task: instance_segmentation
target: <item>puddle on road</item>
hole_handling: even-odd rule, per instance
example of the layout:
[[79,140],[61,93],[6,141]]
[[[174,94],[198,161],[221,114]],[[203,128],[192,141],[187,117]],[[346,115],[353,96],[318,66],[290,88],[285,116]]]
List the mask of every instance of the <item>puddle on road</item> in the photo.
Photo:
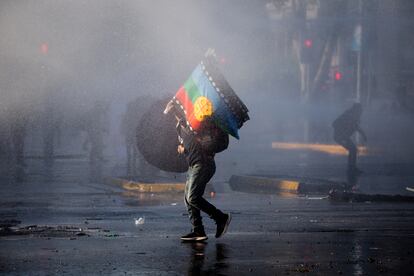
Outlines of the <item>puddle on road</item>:
[[27,207],[32,208],[45,208],[50,207],[51,204],[47,202],[39,202],[32,200],[33,201],[26,200],[24,201],[13,201],[1,202],[0,204],[0,208],[23,208]]
[[183,193],[144,193],[132,191],[126,191],[121,194],[124,198],[125,205],[130,206],[149,206],[168,205],[179,202],[183,201]]
[[[126,206],[151,206],[170,205],[175,206],[179,204],[183,203],[183,196],[184,198],[183,192],[154,193],[150,193],[133,191],[126,191],[121,194],[124,198],[124,202]],[[214,198],[217,194],[214,192],[207,193],[206,191],[205,197],[208,199]]]

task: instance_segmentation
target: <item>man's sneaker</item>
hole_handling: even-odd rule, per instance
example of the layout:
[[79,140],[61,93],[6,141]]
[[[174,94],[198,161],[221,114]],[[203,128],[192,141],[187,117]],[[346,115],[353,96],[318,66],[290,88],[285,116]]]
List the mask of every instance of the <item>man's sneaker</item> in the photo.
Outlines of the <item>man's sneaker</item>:
[[198,233],[200,232],[192,232],[190,233],[185,235],[181,237],[181,240],[184,241],[200,241],[207,240],[208,238],[204,232]]
[[231,215],[229,212],[228,214],[224,214],[223,218],[220,219],[216,221],[217,225],[217,228],[215,237],[218,238],[225,234],[231,221]]

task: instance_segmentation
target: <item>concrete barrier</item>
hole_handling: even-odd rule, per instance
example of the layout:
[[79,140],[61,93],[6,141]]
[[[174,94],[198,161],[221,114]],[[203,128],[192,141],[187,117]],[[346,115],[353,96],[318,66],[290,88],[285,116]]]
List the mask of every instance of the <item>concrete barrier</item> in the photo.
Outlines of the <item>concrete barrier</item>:
[[327,194],[331,189],[336,188],[343,187],[346,183],[325,180],[313,179],[301,179],[297,177],[279,177],[251,175],[234,175],[230,178],[229,182],[231,189],[237,191],[259,193],[280,193],[280,192],[308,194],[308,193]]
[[282,179],[265,177],[253,176],[238,175],[234,175],[230,177],[229,183],[231,188],[236,191],[249,192],[291,192],[295,193],[298,192],[299,186],[299,182],[297,181]]
[[[170,182],[166,181],[152,182],[148,182],[134,181],[126,179],[120,178],[108,177],[104,179],[105,184],[115,185],[119,186],[125,190],[129,191],[147,193],[163,193],[174,192],[183,193],[185,188],[185,182]],[[205,194],[209,194],[211,198],[214,197],[216,192],[212,183],[208,183],[205,190]]]

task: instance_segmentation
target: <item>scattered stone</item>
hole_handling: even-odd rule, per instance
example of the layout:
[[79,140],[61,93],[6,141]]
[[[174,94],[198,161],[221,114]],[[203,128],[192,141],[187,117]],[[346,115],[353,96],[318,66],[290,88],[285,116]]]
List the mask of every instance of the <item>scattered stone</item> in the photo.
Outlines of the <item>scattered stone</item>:
[[367,261],[370,263],[374,263],[375,261],[375,259],[371,257],[368,257]]
[[13,236],[30,235],[38,237],[42,237],[50,240],[51,237],[55,238],[70,237],[88,235],[81,229],[77,227],[71,226],[48,226],[32,225],[27,226],[23,227],[16,228],[16,227],[4,229],[0,230],[0,236]]
[[119,235],[117,234],[108,234],[104,236],[106,237],[110,237],[114,238],[115,237],[119,237]]
[[375,194],[374,195],[368,194],[363,194],[345,191],[340,190],[336,189],[332,189],[329,193],[330,199],[335,201],[356,202],[363,202],[367,203],[378,202],[414,202],[414,196],[391,195]]
[[13,219],[7,219],[5,220],[0,220],[0,229],[3,228],[13,227],[19,224],[21,224],[21,221]]

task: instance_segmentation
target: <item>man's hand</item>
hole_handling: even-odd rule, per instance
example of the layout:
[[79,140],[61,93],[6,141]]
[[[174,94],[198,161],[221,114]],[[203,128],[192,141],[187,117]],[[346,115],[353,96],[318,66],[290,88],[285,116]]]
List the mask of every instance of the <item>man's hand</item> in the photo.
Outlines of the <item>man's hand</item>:
[[166,114],[167,114],[171,111],[174,106],[173,102],[171,101],[169,101],[168,104],[167,104],[165,109],[163,113]]
[[179,146],[178,144],[177,151],[179,154],[183,154],[185,149],[184,150],[184,146],[180,144]]

